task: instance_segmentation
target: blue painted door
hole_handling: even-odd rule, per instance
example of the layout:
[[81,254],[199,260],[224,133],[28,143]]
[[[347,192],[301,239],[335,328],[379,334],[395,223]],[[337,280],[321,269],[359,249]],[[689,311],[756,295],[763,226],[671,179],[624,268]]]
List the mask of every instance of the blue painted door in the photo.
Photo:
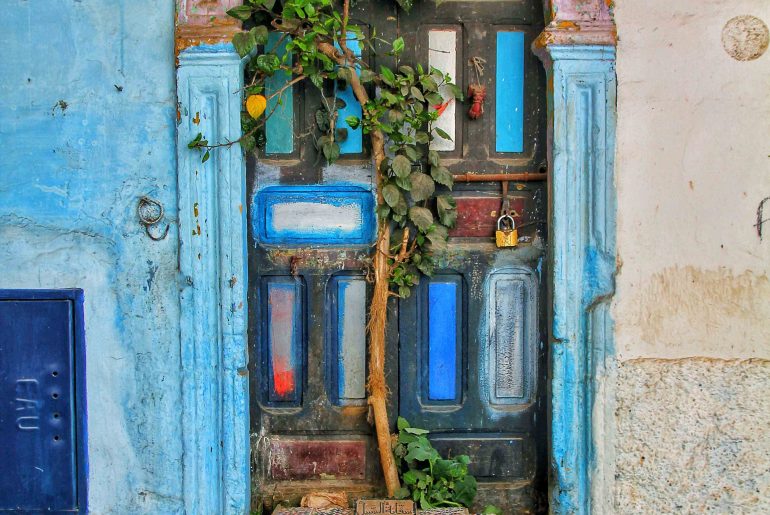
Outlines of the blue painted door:
[[[374,197],[365,136],[352,129],[342,146],[342,157],[334,166],[325,166],[307,135],[314,128],[320,95],[314,88],[295,88],[276,108],[282,112],[267,125],[265,145],[249,160],[250,218],[249,294],[253,441],[256,448],[255,503],[270,507],[283,500],[296,501],[309,490],[344,488],[353,496],[382,494],[381,472],[366,402],[366,308],[371,294],[366,272],[375,234]],[[510,206],[520,227],[521,244],[515,249],[497,249],[494,243],[495,224],[501,207],[501,183],[455,184],[459,216],[446,252],[437,255],[437,275],[423,280],[408,299],[392,300],[389,306],[387,373],[392,421],[403,415],[412,425],[430,429],[433,443],[443,454],[468,454],[480,487],[477,504],[495,503],[506,508],[505,513],[531,513],[544,509],[546,428],[545,409],[544,283],[540,280],[544,261],[546,189],[543,183],[510,184]],[[402,34],[407,45],[403,60],[425,62],[452,74],[463,89],[474,83],[487,87],[483,116],[471,121],[466,114],[472,103],[450,104],[438,123],[454,140],[437,148],[453,173],[540,172],[545,160],[544,73],[528,47],[542,28],[542,12],[535,1],[467,2],[417,2],[411,15],[403,16],[390,2],[357,2],[355,16],[367,23],[371,19],[385,40]],[[360,108],[349,93],[333,84],[328,91],[344,99],[344,109],[353,112]],[[385,50],[366,57],[372,67],[383,62]],[[269,87],[279,90],[284,77]],[[473,58],[484,70],[467,64]]]
[[82,381],[78,374],[83,370],[82,360],[85,356],[76,352],[82,341],[82,300],[79,292],[66,291],[54,292],[0,290],[0,417],[0,462],[4,464],[0,482],[0,511],[37,512],[76,512],[85,510],[85,403],[81,401]]

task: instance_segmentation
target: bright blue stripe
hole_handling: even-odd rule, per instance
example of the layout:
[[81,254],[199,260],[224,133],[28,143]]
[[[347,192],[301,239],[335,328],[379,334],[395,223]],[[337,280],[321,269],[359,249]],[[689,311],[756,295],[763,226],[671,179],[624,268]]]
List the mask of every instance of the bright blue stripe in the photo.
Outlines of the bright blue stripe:
[[430,400],[454,400],[457,396],[457,336],[456,332],[457,324],[457,284],[452,282],[430,282],[429,287],[429,350],[428,363],[429,371],[428,396]]
[[[267,154],[290,154],[294,151],[293,140],[294,115],[293,94],[293,87],[289,87],[280,95],[268,100],[265,116],[269,116],[266,122],[266,146],[265,150]],[[291,78],[291,73],[284,71],[279,71],[265,80],[265,93],[267,97],[280,90]],[[268,38],[267,50],[271,49],[280,41],[281,33],[271,32]],[[276,49],[279,56],[285,55],[286,44],[292,39],[287,36]]]
[[[356,154],[361,153],[363,149],[362,142],[362,130],[360,126],[354,130],[345,122],[345,118],[352,115],[361,119],[362,113],[362,109],[360,104],[356,99],[351,87],[347,86],[345,89],[337,91],[337,97],[345,102],[346,106],[338,110],[338,127],[347,129],[348,133],[347,139],[340,143],[340,150],[341,154]],[[347,47],[357,56],[361,57],[361,49],[360,42],[356,40],[354,32],[348,32]],[[357,74],[361,67],[356,66]]]
[[523,152],[524,88],[524,32],[497,32],[496,92],[496,152]]

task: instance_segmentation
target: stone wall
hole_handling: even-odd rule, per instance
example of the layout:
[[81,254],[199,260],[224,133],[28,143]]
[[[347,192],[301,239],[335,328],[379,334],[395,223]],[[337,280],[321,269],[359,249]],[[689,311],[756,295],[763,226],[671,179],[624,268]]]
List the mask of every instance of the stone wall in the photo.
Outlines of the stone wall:
[[614,459],[614,488],[609,488],[606,511],[621,513],[683,512],[760,513],[770,512],[770,408],[766,394],[770,389],[770,224],[763,239],[757,235],[757,207],[770,193],[770,59],[760,24],[750,18],[730,19],[750,15],[770,24],[770,4],[760,0],[685,0],[627,0],[616,4],[615,15],[618,31],[618,133],[616,171],[618,198],[618,273],[614,310],[618,366],[615,393]]

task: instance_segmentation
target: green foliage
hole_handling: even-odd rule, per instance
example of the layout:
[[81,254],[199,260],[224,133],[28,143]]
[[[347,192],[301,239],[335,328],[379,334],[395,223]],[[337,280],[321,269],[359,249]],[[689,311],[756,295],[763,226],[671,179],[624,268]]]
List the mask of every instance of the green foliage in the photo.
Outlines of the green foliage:
[[[453,99],[462,100],[462,93],[449,76],[432,67],[410,66],[398,61],[405,48],[405,40],[400,36],[392,42],[388,53],[396,63],[396,67],[380,66],[378,70],[369,69],[366,62],[348,53],[347,63],[338,65],[329,53],[329,47],[344,49],[352,34],[362,48],[374,49],[373,40],[383,42],[373,27],[369,38],[359,25],[346,23],[339,9],[342,1],[322,0],[243,0],[243,4],[229,9],[228,14],[244,23],[250,29],[233,36],[233,45],[240,56],[249,56],[246,66],[246,95],[263,94],[265,80],[280,71],[296,81],[307,80],[321,92],[323,103],[315,114],[315,131],[312,135],[318,151],[330,164],[340,158],[340,143],[347,138],[348,126],[353,130],[361,128],[366,135],[378,130],[386,137],[386,158],[380,168],[382,203],[377,210],[381,224],[391,224],[391,288],[403,297],[408,296],[422,274],[431,275],[434,268],[433,252],[445,249],[448,232],[457,220],[456,205],[451,194],[453,184],[452,175],[442,163],[438,153],[428,149],[434,137],[449,139],[450,135],[434,125],[439,115],[435,108]],[[338,111],[345,104],[334,96],[328,96],[325,92],[336,91],[355,77],[368,89],[370,100],[362,107],[362,117],[349,116],[342,121],[338,119]],[[242,118],[243,135],[238,141],[247,153],[264,143],[264,122],[273,112],[267,112],[258,121],[245,114]],[[213,147],[233,145],[234,141],[211,146],[200,134],[190,148],[205,150],[204,161]],[[268,40],[269,31],[278,31],[286,52],[278,54],[279,44],[269,45]],[[396,0],[406,12],[412,7],[412,0]],[[268,97],[277,96],[280,105],[281,91]]]
[[[403,484],[402,488],[395,494],[398,499],[412,499],[423,509],[446,507],[470,507],[476,495],[477,485],[475,478],[468,473],[469,456],[460,455],[450,459],[442,458],[427,438],[428,430],[411,427],[404,417],[399,417],[397,423],[398,431],[398,442],[395,447],[394,452]],[[496,509],[491,505],[485,509]],[[492,511],[484,513],[501,513]]]

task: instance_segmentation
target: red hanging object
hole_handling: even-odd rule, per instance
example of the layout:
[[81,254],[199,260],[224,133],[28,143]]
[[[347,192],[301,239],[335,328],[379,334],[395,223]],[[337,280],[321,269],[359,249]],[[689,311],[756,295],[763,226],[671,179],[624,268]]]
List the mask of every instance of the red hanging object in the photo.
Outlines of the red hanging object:
[[472,104],[468,112],[469,119],[475,120],[481,117],[484,111],[483,105],[486,95],[486,87],[479,84],[471,84],[468,88],[467,96],[471,100]]

